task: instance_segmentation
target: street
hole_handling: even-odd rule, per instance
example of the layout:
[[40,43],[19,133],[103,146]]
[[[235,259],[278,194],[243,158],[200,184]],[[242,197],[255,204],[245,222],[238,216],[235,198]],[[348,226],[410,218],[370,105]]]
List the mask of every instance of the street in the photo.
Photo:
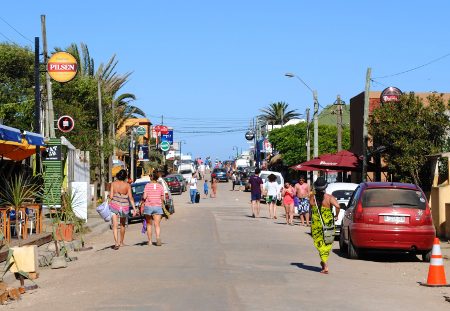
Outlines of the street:
[[[116,251],[109,248],[113,243],[112,232],[108,230],[89,239],[87,244],[94,246],[94,250],[76,254],[80,259],[69,264],[68,268],[60,270],[43,269],[37,282],[40,288],[31,295],[25,294],[20,302],[7,305],[7,309],[62,310],[421,310],[444,310],[450,308],[443,296],[450,296],[450,288],[423,288],[416,283],[426,279],[429,265],[410,255],[370,254],[363,260],[350,260],[340,256],[336,241],[329,261],[330,275],[320,275],[319,256],[308,233],[309,228],[298,225],[298,218],[295,226],[284,225],[284,211],[278,206],[278,220],[268,220],[267,205],[262,205],[262,219],[250,218],[249,192],[230,191],[232,184],[219,184],[217,198],[201,199],[200,204],[188,204],[188,192],[175,196],[176,212],[168,221],[162,221],[162,247],[144,245],[146,238],[141,232],[141,223],[131,224],[127,229],[125,241],[127,245]],[[450,269],[449,260],[444,260],[448,278]]]

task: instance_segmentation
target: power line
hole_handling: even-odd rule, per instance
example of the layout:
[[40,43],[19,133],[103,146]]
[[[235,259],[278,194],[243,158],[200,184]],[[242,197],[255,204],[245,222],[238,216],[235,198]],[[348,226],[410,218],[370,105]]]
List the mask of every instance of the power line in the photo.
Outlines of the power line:
[[1,32],[0,31],[0,35],[6,39],[8,41],[12,43],[13,43],[15,42],[10,39],[5,35]]
[[18,34],[23,38],[33,44],[35,43],[30,39],[25,36],[14,27],[10,24],[4,19],[1,16],[0,19],[1,20],[11,28]]
[[450,56],[450,53],[447,53],[447,54],[432,60],[426,63],[410,69],[400,72],[393,74],[378,77],[372,78],[375,79],[382,79],[400,75],[416,70],[424,67],[441,60],[449,56]]

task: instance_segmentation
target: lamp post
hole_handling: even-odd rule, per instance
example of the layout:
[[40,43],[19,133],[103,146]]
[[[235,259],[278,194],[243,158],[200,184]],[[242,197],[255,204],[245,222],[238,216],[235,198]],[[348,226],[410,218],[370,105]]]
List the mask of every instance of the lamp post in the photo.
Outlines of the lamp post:
[[233,146],[233,150],[236,150],[236,160],[238,157],[238,147],[237,146]]
[[[298,76],[293,73],[286,73],[285,76],[289,78],[296,78],[311,92],[313,96],[314,108],[313,121],[314,119],[314,145],[313,154],[314,158],[318,158],[318,108],[319,104],[318,101],[317,91],[312,89],[309,85]],[[310,158],[310,145],[309,122],[309,110],[308,108],[306,113],[307,115],[307,160],[311,159]],[[313,182],[313,178],[310,178],[311,183]]]

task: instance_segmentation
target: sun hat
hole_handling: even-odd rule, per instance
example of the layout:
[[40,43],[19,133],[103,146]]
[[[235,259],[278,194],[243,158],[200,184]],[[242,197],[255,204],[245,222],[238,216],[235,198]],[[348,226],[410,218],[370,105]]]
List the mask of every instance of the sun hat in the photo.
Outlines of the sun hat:
[[327,181],[322,177],[318,177],[314,183],[314,188],[317,190],[321,191],[326,189],[328,185]]

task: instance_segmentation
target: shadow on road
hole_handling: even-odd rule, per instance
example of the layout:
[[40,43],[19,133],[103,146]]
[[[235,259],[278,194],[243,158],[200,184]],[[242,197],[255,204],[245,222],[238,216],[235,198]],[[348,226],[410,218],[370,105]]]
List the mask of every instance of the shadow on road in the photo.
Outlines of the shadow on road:
[[[396,252],[384,251],[372,250],[368,251],[366,250],[360,253],[360,260],[376,262],[396,263],[397,262],[422,262],[415,254],[406,252]],[[341,252],[338,248],[332,250],[335,254],[342,258],[347,258],[347,256]]]
[[96,250],[96,252],[104,251],[105,250],[109,249],[113,249],[114,245],[113,243],[112,245],[106,246],[100,249]]
[[291,263],[292,266],[295,266],[301,269],[302,269],[315,272],[320,272],[322,270],[321,267],[306,265],[303,263]]

